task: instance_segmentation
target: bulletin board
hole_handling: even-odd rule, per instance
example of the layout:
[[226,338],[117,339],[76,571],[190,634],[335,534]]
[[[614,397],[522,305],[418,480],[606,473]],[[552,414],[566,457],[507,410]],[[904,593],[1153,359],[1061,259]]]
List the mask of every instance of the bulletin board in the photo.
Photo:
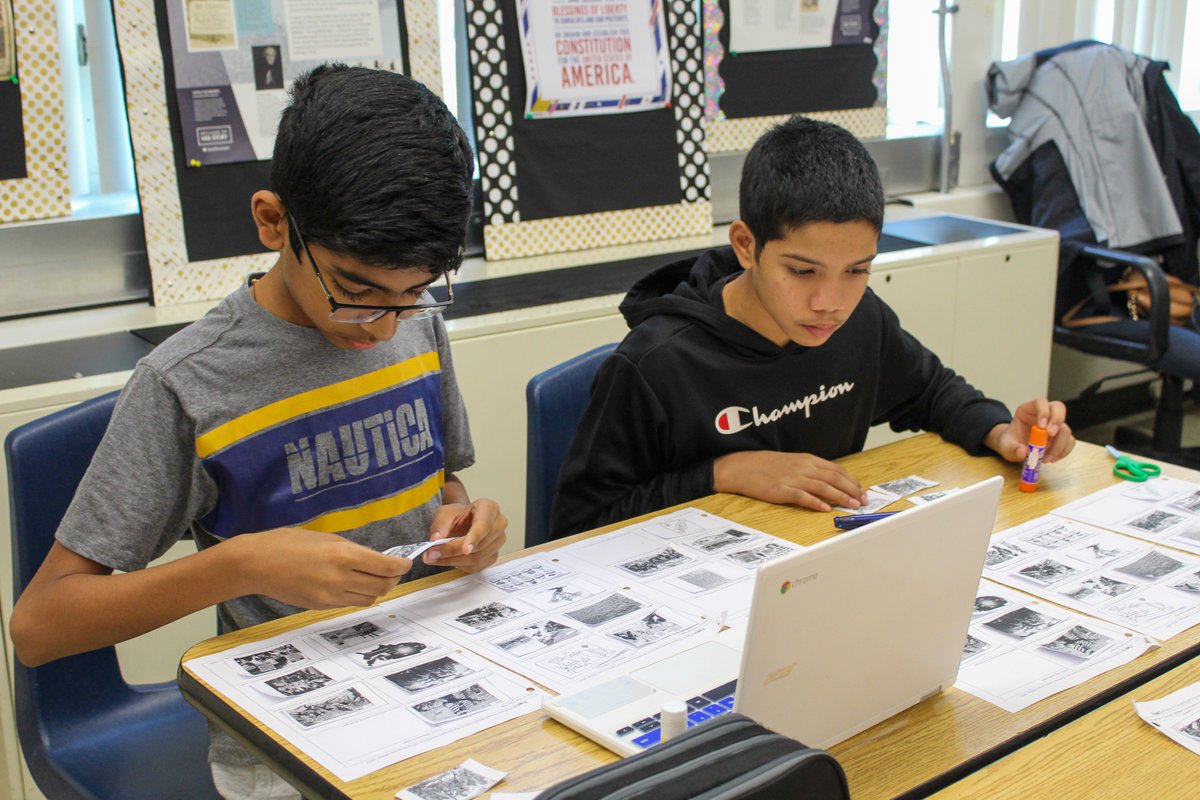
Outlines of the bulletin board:
[[[705,118],[707,147],[711,154],[745,151],[770,128],[797,113],[841,125],[861,139],[884,137],[886,130],[886,53],[888,0],[820,0],[842,12],[850,8],[865,21],[852,44],[844,39],[838,46],[737,53],[731,46],[731,28],[738,18],[730,12],[746,13],[740,4],[751,0],[703,0],[705,80]],[[804,7],[818,6],[816,0],[791,4],[802,16]],[[772,4],[758,3],[758,7],[767,8]]]
[[13,71],[0,82],[0,223],[67,216],[71,213],[66,152],[66,139],[55,5],[54,0],[13,0],[0,15],[0,22],[12,23],[0,26],[0,61]]
[[[277,255],[263,250],[250,216],[250,195],[268,187],[269,161],[247,154],[225,160],[200,161],[193,147],[185,146],[184,130],[196,134],[194,111],[180,101],[187,87],[178,86],[173,49],[180,40],[180,26],[167,23],[178,18],[186,0],[114,0],[114,9],[152,285],[153,302],[158,306],[219,299],[237,288],[249,273],[269,269]],[[400,31],[404,59],[360,62],[363,66],[403,71],[441,95],[441,81],[436,0],[379,0],[381,6],[391,8]],[[253,55],[254,88],[263,89],[263,41],[274,41],[279,36],[245,34],[248,25],[269,25],[271,18],[282,21],[285,4],[296,0],[259,0],[257,5],[265,10],[256,22],[245,15],[250,3],[229,4],[237,13],[238,45]],[[224,46],[219,37],[200,27],[189,14],[184,32],[189,50],[197,31],[213,39],[215,47]],[[282,30],[285,23],[277,20],[275,30]],[[282,90],[271,95],[282,98]]]
[[[663,22],[661,46],[670,71],[669,101],[650,108],[561,116],[533,116],[537,94],[528,84],[518,16],[523,0],[465,0],[473,111],[483,202],[485,258],[494,260],[707,234],[712,228],[711,193],[703,127],[704,87],[700,22],[693,0],[652,0],[645,8]],[[562,0],[534,0],[562,7]],[[569,5],[580,7],[608,5],[584,2]]]

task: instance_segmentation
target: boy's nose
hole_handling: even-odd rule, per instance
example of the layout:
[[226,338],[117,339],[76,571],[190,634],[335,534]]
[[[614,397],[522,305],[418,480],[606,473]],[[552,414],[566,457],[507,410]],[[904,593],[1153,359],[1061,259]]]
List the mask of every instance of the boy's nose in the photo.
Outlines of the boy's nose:
[[810,300],[810,307],[816,311],[836,311],[842,308],[844,301],[844,294],[840,288],[831,284],[819,285]]
[[377,340],[383,342],[389,341],[395,334],[398,327],[399,319],[397,313],[391,312],[384,315],[373,322],[361,324],[361,327]]

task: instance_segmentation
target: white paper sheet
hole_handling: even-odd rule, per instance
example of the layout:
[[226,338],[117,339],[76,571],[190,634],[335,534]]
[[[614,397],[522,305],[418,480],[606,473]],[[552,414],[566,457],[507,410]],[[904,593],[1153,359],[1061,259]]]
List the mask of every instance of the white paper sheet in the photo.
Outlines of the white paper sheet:
[[985,562],[985,577],[1162,640],[1200,623],[1200,558],[1050,514],[993,535]]
[[1200,683],[1195,683],[1157,700],[1132,703],[1141,718],[1171,739],[1195,753],[1200,754]]
[[976,608],[969,630],[956,687],[1008,711],[1014,712],[1130,661],[1156,645],[1151,640],[1114,626],[1043,603],[1029,596],[983,579],[976,600]]
[[543,693],[528,681],[457,647],[453,643],[378,607],[302,628],[264,641],[186,662],[186,666],[197,676],[343,780],[347,781],[539,708]]
[[803,548],[777,537],[690,508],[541,554],[515,560],[333,620],[311,625],[273,639],[187,662],[188,669],[345,781],[539,708],[542,695],[523,675],[555,691],[665,657],[711,636],[719,626],[748,616],[756,566]]
[[476,575],[406,596],[381,606],[402,618],[421,625],[555,691],[562,691],[582,680],[594,680],[681,651],[713,633],[721,623],[728,624],[747,618],[752,597],[754,572],[759,564],[802,549],[797,545],[698,510],[689,508],[541,554],[500,564]]
[[1142,483],[1123,482],[1075,501],[1056,510],[1054,514],[1154,542],[1200,554],[1200,484],[1160,476]]
[[507,773],[487,767],[469,758],[466,762],[452,769],[421,781],[399,792],[394,796],[400,800],[468,800],[481,795],[504,778]]

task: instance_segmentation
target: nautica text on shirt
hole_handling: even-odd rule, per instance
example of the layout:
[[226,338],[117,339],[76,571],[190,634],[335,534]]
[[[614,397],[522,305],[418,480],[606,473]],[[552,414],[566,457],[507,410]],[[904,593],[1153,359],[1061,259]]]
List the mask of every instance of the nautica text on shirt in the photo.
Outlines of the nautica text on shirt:
[[372,469],[378,470],[393,464],[412,459],[434,446],[429,419],[424,400],[419,398],[410,403],[400,403],[394,411],[388,410],[338,427],[336,431],[327,431],[284,444],[293,495],[363,475]]
[[855,384],[851,382],[844,382],[827,387],[823,384],[817,393],[807,395],[783,406],[766,413],[760,412],[758,405],[750,409],[739,406],[730,406],[720,411],[715,417],[715,427],[720,434],[733,434],[754,426],[760,426],[775,422],[787,415],[802,410],[805,417],[810,419],[812,406],[850,392]]

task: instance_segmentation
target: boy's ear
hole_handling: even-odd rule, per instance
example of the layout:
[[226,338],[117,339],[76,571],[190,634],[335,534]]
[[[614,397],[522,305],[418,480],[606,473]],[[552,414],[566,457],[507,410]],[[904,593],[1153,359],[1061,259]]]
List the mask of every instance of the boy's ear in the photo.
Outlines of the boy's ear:
[[270,250],[281,251],[285,249],[287,241],[287,219],[286,210],[277,195],[267,190],[261,190],[254,193],[251,198],[252,214],[261,243]]
[[753,268],[756,258],[757,243],[754,235],[745,222],[739,219],[730,224],[729,239],[735,254],[743,270]]

